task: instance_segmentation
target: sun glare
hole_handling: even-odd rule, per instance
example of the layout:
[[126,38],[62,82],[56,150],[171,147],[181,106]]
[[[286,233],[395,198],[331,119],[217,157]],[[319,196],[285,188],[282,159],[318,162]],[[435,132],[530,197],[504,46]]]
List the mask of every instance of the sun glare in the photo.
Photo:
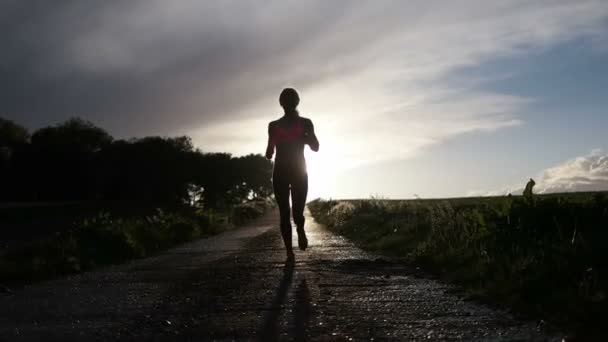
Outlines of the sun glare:
[[308,201],[313,200],[319,197],[325,198],[331,194],[333,190],[332,186],[335,175],[336,166],[330,159],[330,155],[325,153],[316,153],[311,151],[307,148],[305,152],[308,174],[309,184]]

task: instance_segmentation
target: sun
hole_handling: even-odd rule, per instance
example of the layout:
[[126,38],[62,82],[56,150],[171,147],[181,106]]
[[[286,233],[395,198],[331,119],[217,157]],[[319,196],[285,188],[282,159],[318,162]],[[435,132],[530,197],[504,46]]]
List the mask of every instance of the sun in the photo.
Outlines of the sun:
[[306,148],[305,153],[308,174],[309,188],[307,197],[309,201],[321,197],[326,198],[331,197],[334,175],[332,162],[327,154],[322,151],[318,152],[313,152]]

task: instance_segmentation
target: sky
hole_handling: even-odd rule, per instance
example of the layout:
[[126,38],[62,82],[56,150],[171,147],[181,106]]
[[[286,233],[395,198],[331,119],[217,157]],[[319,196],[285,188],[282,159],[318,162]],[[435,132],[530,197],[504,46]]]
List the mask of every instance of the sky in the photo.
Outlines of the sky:
[[537,192],[608,190],[608,1],[517,1],[340,1],[196,1],[134,0],[128,1],[2,0],[0,10],[0,115],[34,130],[78,115],[104,128],[116,138],[189,135],[197,147],[206,152],[228,152],[238,155],[265,152],[268,122],[282,116],[278,95],[284,87],[295,87],[301,95],[300,114],[313,120],[321,146],[318,154],[307,150],[311,198],[362,198],[373,196],[392,198],[475,196],[520,192],[529,178],[535,178]]

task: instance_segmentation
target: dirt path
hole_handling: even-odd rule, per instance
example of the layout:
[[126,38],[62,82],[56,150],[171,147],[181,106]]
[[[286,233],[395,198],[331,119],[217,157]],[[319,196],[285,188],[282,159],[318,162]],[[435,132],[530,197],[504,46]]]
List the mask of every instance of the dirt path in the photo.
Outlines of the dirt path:
[[403,265],[374,257],[360,250],[347,241],[332,234],[308,218],[307,224],[310,246],[307,252],[297,252],[295,268],[284,267],[284,254],[274,213],[249,226],[182,246],[159,256],[72,277],[38,284],[10,293],[0,294],[0,340],[149,340],[160,341],[169,340],[252,339],[275,340],[361,340],[497,340],[502,341],[559,340],[540,331],[535,324],[517,321],[505,313],[462,300],[451,293],[449,287],[435,281],[416,276],[416,272]]

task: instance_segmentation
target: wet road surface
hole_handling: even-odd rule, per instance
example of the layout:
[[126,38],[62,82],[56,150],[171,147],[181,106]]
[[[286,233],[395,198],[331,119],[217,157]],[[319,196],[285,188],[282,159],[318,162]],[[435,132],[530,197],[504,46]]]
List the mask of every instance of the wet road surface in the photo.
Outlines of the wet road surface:
[[171,250],[161,255],[66,278],[37,284],[9,293],[0,293],[0,341],[75,340],[150,340],[155,341],[194,340],[403,340],[560,341],[559,337],[540,330],[534,322],[522,322],[501,311],[463,300],[453,293],[448,285],[423,277],[409,266],[365,253],[346,240],[327,231],[308,216],[306,226],[310,246],[306,252],[296,251],[295,267],[284,266],[285,253],[279,235],[277,213],[272,213],[252,224],[214,237],[193,242]]

